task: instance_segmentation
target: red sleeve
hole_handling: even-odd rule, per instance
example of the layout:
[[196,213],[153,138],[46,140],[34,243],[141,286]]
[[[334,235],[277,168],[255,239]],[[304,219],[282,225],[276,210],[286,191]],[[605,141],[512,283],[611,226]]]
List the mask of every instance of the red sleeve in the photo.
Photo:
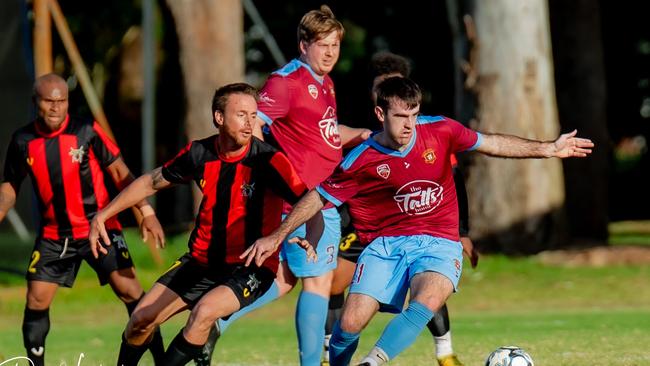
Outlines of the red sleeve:
[[92,148],[97,158],[102,166],[108,166],[120,156],[120,150],[116,143],[111,139],[95,120],[92,127],[95,135],[92,140]]
[[356,195],[359,190],[359,187],[355,178],[354,172],[350,170],[344,170],[339,164],[333,174],[318,186],[315,188],[319,193],[329,201],[337,206],[339,206]]
[[280,152],[276,152],[272,157],[269,162],[272,169],[276,174],[271,174],[271,186],[274,191],[277,194],[290,204],[294,204],[306,193],[307,189],[304,183],[300,179],[292,165],[284,154]]
[[450,147],[451,145],[452,152],[457,152],[476,149],[480,144],[480,135],[475,131],[464,126],[460,123],[452,119],[446,118],[445,121],[451,132]]
[[276,119],[284,117],[287,115],[290,109],[291,101],[291,89],[290,80],[278,75],[273,74],[269,78],[260,92],[260,96],[258,104],[258,115],[267,125],[271,125]]

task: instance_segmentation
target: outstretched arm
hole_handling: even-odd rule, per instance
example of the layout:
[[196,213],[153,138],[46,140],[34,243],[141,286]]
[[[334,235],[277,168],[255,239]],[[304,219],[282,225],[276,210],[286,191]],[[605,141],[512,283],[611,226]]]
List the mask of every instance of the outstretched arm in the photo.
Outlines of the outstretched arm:
[[556,141],[544,141],[531,140],[511,135],[497,134],[482,134],[483,141],[476,151],[492,156],[512,158],[545,158],[556,157],[560,158],[579,157],[585,157],[590,154],[594,145],[592,140],[576,137],[577,129],[572,132],[560,135]]
[[6,216],[9,210],[14,207],[16,200],[16,190],[13,185],[9,182],[3,182],[0,186],[0,222],[2,222]]
[[100,236],[105,245],[110,245],[110,241],[107,234],[103,223],[109,218],[130,207],[152,195],[159,190],[170,186],[171,184],[162,175],[162,168],[159,167],[150,173],[143,175],[135,180],[123,190],[103,209],[97,213],[90,226],[90,230],[89,241],[93,255],[98,258],[98,250],[105,254],[108,251],[97,242]]
[[240,257],[241,259],[246,258],[246,267],[254,260],[257,266],[261,266],[268,257],[273,254],[285,238],[298,227],[304,223],[317,213],[324,205],[326,201],[316,190],[312,189],[295,205],[290,213],[276,230],[272,233],[255,241]]

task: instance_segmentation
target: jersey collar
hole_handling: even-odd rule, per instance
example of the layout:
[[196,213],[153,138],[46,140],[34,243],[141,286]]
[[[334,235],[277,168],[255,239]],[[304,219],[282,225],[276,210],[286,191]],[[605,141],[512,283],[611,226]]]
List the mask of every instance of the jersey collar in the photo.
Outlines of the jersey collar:
[[34,125],[37,133],[41,136],[47,138],[51,138],[57,136],[63,132],[67,127],[69,123],[70,116],[68,114],[63,122],[60,127],[60,128],[54,131],[47,131],[40,127],[38,120],[34,122]]
[[412,149],[415,144],[417,137],[417,129],[414,129],[413,134],[410,141],[407,146],[403,151],[396,150],[383,146],[373,139],[373,136],[377,134],[382,131],[377,131],[372,134],[367,140],[368,144],[380,152],[387,155],[398,157],[403,157],[407,156]]

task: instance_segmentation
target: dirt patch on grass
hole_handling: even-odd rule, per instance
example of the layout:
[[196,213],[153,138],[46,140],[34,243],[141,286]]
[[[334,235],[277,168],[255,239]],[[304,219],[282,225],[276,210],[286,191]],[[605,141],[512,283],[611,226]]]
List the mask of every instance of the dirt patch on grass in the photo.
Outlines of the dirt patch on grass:
[[546,251],[538,254],[537,257],[543,264],[569,266],[591,266],[598,267],[614,265],[639,265],[650,264],[650,247],[644,246],[603,246],[591,248],[568,250]]

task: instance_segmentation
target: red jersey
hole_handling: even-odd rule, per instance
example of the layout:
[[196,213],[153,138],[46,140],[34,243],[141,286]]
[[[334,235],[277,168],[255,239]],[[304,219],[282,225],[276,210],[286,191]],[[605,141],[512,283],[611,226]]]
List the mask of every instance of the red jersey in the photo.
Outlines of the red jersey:
[[[268,235],[280,225],[283,200],[294,203],[306,192],[306,188],[284,154],[278,151],[270,145],[254,137],[241,156],[228,158],[220,155],[217,148],[217,134],[205,139],[191,142],[173,159],[163,165],[162,174],[165,179],[173,183],[186,183],[192,180],[196,182],[203,194],[195,227],[190,236],[189,244],[190,254],[199,262],[206,265],[235,264],[245,263],[239,257],[255,240]],[[277,252],[263,263],[275,273],[278,265],[278,256]]]
[[[8,149],[4,171],[4,182],[10,182],[17,190],[25,176],[30,175],[38,202],[41,218],[39,235],[44,238],[55,240],[65,238],[80,239],[87,238],[89,233],[89,223],[98,211],[111,201],[104,183],[103,169],[120,157],[120,150],[107,136],[97,122],[67,116],[59,130],[53,132],[43,131],[35,120],[14,133]],[[119,223],[115,217],[106,221],[106,229],[122,229]]]
[[272,135],[282,151],[286,153],[300,177],[309,189],[313,188],[330,175],[342,159],[342,145],[338,130],[334,84],[329,76],[320,77],[313,72],[310,66],[299,60],[295,59],[271,75],[261,90],[258,106],[258,115],[269,127]]
[[317,188],[320,194],[336,205],[347,201],[352,221],[362,244],[366,244],[381,236],[395,236],[424,234],[459,241],[458,207],[450,157],[452,153],[474,149],[480,145],[482,135],[446,117],[418,117],[414,135],[404,151],[395,151],[378,144],[372,137],[351,151],[337,168],[334,174]]

